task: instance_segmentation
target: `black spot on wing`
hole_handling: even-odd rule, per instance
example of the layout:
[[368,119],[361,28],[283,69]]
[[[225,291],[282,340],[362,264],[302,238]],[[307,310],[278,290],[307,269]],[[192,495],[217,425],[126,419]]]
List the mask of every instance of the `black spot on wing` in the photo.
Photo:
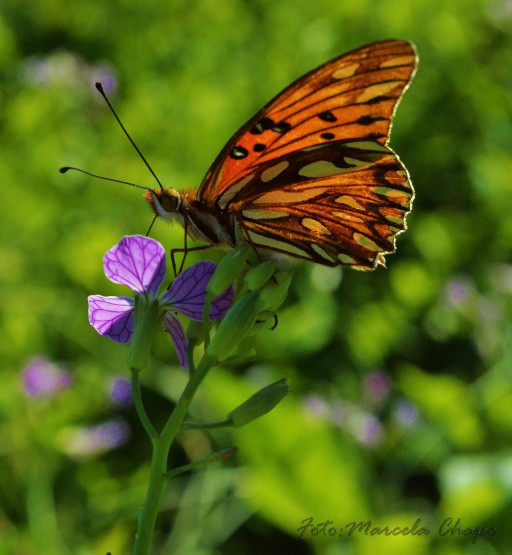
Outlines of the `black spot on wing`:
[[381,95],[375,97],[365,101],[361,104],[370,104],[370,105],[374,104],[378,104],[378,103],[390,100],[396,100],[394,99],[396,98],[387,96]]
[[237,145],[232,149],[230,153],[230,157],[233,159],[243,159],[247,157],[249,153],[247,149],[239,145]]
[[285,121],[281,121],[274,125],[271,129],[275,132],[280,134],[284,134],[290,130],[291,128],[291,124]]
[[376,122],[386,120],[387,118],[376,115],[365,115],[356,120],[355,123],[362,125],[370,125]]
[[252,134],[260,134],[267,130],[272,128],[275,124],[275,123],[271,118],[265,117],[264,117],[257,123],[251,128],[249,132]]
[[325,111],[319,114],[318,113],[318,118],[326,122],[336,122],[337,120],[336,116],[330,111]]

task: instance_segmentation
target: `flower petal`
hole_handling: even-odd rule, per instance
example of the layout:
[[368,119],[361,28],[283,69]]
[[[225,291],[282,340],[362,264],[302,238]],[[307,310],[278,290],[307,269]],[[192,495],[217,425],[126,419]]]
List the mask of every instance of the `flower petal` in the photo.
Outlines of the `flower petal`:
[[165,276],[165,251],[161,244],[150,238],[138,235],[123,237],[120,242],[109,250],[104,257],[104,267],[105,275],[110,281],[128,286],[135,292],[140,294],[147,293],[155,295]]
[[188,369],[187,354],[188,342],[183,327],[177,318],[171,313],[167,312],[164,317],[163,321],[166,329],[169,333],[176,349],[179,361],[181,365],[184,369]]
[[[206,288],[216,268],[216,264],[208,261],[204,261],[196,264],[181,273],[174,281],[167,292],[162,295],[162,301],[168,304],[171,309],[179,312],[187,316],[192,319],[199,321],[203,320],[204,305],[206,300]],[[210,315],[210,319],[217,319],[222,317],[227,311],[231,305],[234,297],[234,292],[231,286],[226,291],[213,300]]]
[[132,336],[134,324],[133,309],[134,311],[134,300],[127,297],[106,297],[99,295],[92,295],[88,297],[89,311],[89,322],[100,334],[120,343],[125,343],[129,342]]
[[210,320],[217,320],[223,318],[232,305],[234,300],[235,294],[233,287],[229,286],[225,291],[215,298],[213,299],[210,312]]

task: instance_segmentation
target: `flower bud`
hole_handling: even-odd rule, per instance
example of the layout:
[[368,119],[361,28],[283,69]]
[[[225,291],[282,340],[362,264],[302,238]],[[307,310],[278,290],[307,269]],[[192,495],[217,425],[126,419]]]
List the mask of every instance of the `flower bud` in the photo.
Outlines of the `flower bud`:
[[253,395],[229,414],[228,417],[233,427],[240,427],[270,412],[286,395],[290,389],[290,385],[288,379],[282,379],[262,389]]
[[255,290],[260,288],[265,285],[275,271],[277,264],[274,260],[268,260],[250,269],[246,275],[244,279],[244,283],[249,290]]
[[290,284],[291,284],[292,274],[287,272],[280,272],[280,273],[273,275],[277,283],[273,281],[269,282],[264,288],[260,290],[260,293],[262,305],[262,310],[275,311],[284,301],[287,295]]
[[247,333],[253,325],[260,310],[260,301],[258,292],[251,292],[240,299],[234,304],[220,324],[216,332],[207,349],[207,353],[218,362],[225,360],[231,353],[240,341]]
[[214,297],[218,296],[226,290],[233,282],[243,268],[247,247],[244,247],[230,251],[219,263],[207,286],[207,291]]

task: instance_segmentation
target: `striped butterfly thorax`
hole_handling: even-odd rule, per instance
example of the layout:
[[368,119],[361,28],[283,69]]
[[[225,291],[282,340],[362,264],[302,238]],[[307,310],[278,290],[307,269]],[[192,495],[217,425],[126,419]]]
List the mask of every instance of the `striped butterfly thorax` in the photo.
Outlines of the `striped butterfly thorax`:
[[145,195],[157,215],[170,219],[177,218],[191,237],[215,245],[235,246],[246,241],[257,249],[269,249],[328,266],[343,265],[358,269],[371,270],[384,263],[384,255],[394,252],[396,236],[407,228],[405,220],[412,207],[414,192],[407,169],[388,145],[392,120],[396,108],[415,71],[418,60],[413,45],[403,40],[387,40],[360,48],[333,60],[305,75],[279,94],[235,134],[214,161],[197,191],[182,194],[173,189],[148,190]]

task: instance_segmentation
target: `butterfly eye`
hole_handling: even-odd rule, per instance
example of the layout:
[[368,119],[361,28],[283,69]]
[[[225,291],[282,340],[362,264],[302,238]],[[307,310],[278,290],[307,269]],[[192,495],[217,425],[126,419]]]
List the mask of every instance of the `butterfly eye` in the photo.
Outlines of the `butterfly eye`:
[[178,211],[181,204],[181,198],[179,192],[171,188],[163,190],[150,190],[145,193],[144,196],[149,202],[152,208],[157,215],[162,217],[165,219],[170,219],[175,216]]

